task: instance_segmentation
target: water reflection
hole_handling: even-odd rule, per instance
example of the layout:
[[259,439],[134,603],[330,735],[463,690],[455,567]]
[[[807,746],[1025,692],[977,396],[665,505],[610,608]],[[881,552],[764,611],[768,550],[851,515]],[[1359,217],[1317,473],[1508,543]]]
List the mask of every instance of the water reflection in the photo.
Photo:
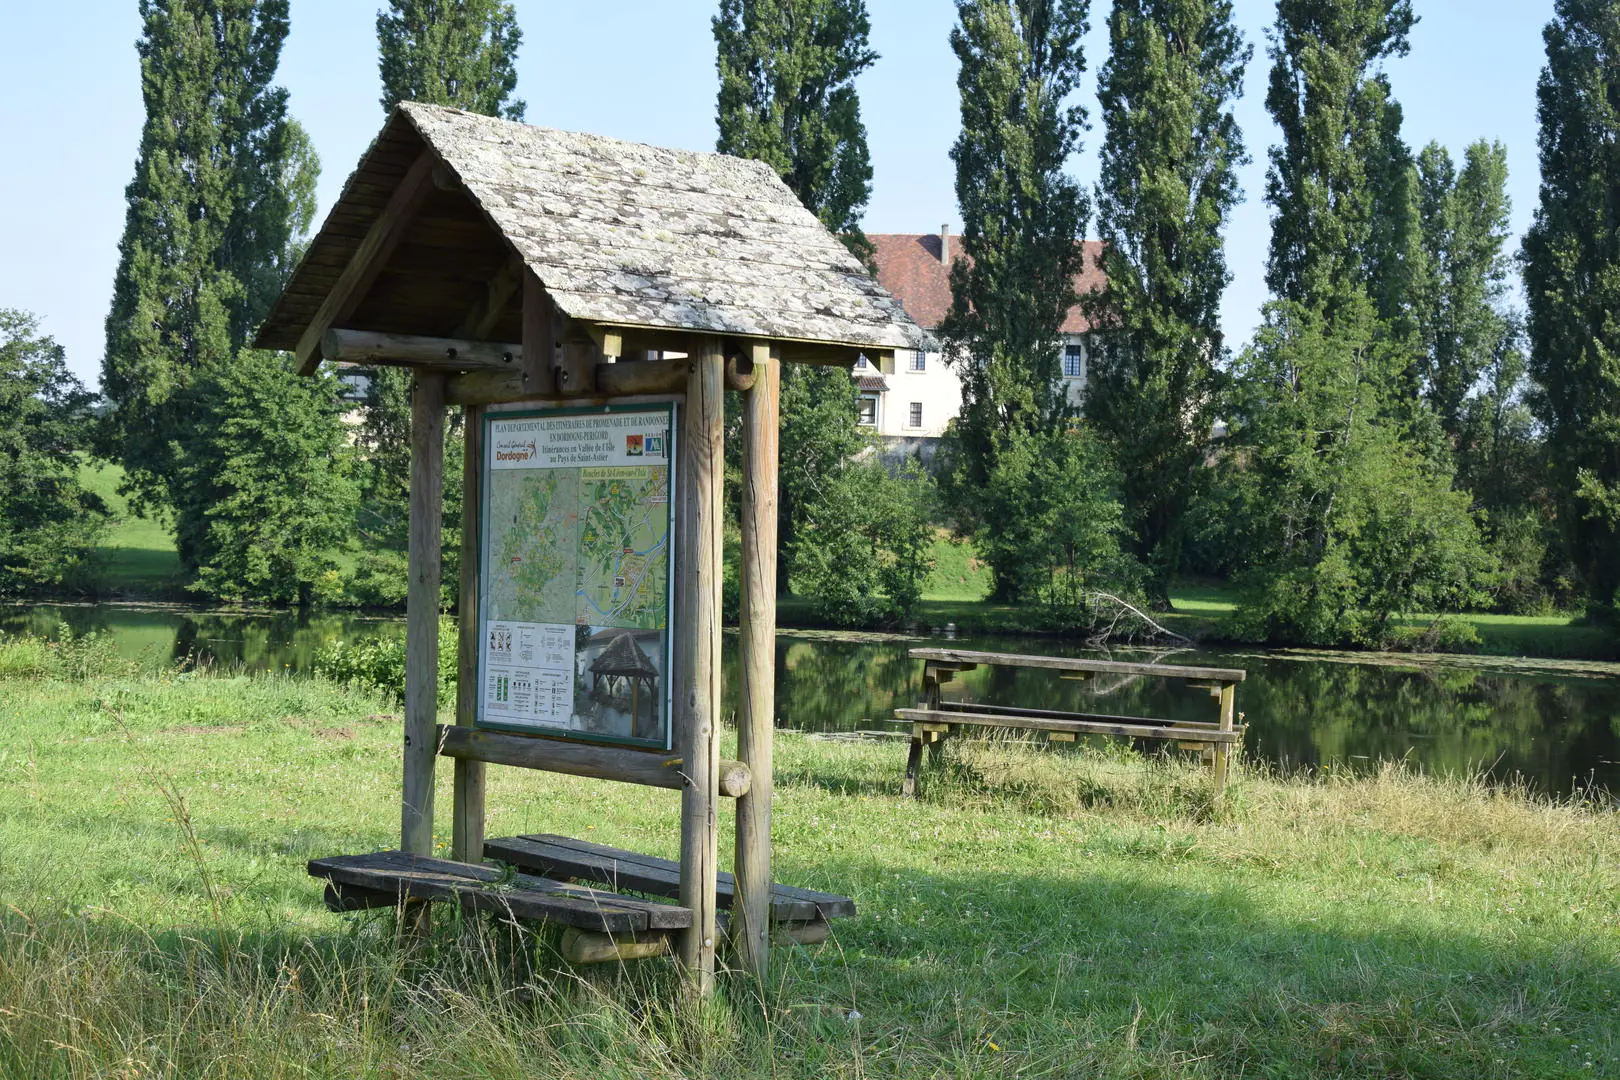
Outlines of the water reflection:
[[[1401,757],[1428,771],[1470,772],[1482,769],[1497,778],[1521,776],[1543,792],[1562,793],[1590,786],[1620,793],[1620,676],[1506,670],[1488,660],[1395,666],[1271,653],[1184,650],[1166,662],[1245,668],[1249,679],[1238,688],[1238,708],[1247,715],[1249,754],[1286,767],[1328,764],[1354,765]],[[123,654],[166,663],[190,661],[255,670],[308,670],[315,649],[328,642],[404,633],[399,619],[328,614],[254,613],[111,605],[0,607],[0,631],[50,633],[62,621],[77,631],[110,631]],[[787,727],[821,731],[875,728],[896,708],[914,706],[920,694],[921,666],[906,655],[916,641],[886,639],[853,641],[783,633],[777,643],[779,723]],[[1047,672],[981,667],[950,685],[946,696],[1009,705],[1208,721],[1216,719],[1216,703],[1206,692],[1163,680],[1110,677],[1087,683],[1061,681]],[[1076,645],[1048,640],[962,639],[961,646],[991,651],[1089,655]],[[734,635],[725,640],[725,706],[729,715],[736,700]]]

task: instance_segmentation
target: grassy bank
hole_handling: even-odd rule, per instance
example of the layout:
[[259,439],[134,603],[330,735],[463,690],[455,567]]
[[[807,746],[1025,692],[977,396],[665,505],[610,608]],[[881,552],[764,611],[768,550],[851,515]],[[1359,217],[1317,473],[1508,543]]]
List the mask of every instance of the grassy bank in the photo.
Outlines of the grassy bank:
[[[302,864],[311,856],[389,847],[397,835],[398,720],[381,701],[319,680],[194,676],[0,679],[0,1077],[235,1077],[1120,1076],[1620,1076],[1620,818],[1612,808],[1555,804],[1391,769],[1363,778],[1280,779],[1241,771],[1224,808],[1212,808],[1201,770],[1150,765],[1121,752],[961,744],[928,777],[920,803],[897,797],[903,749],[894,743],[834,743],[785,732],[778,741],[777,862],[783,880],[852,894],[862,909],[825,947],[777,953],[779,978],[761,1001],[730,980],[714,1009],[677,1008],[666,962],[563,973],[538,949],[527,961],[446,922],[425,954],[399,956],[382,916],[327,914]],[[490,834],[551,830],[667,855],[678,847],[674,793],[497,768],[490,773]]]
[[172,535],[166,526],[155,520],[136,516],[118,489],[124,478],[122,466],[86,461],[79,468],[79,481],[85,488],[103,499],[112,515],[98,550],[98,574],[103,594],[114,598],[152,600],[182,600],[195,599],[185,589],[182,569]]

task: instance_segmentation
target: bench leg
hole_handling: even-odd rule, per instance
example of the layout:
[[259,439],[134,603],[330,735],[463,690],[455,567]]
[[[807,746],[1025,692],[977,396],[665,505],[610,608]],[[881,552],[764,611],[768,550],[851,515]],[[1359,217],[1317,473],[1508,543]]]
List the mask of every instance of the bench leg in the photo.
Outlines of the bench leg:
[[923,743],[920,737],[914,736],[910,742],[902,794],[907,796],[917,797],[917,779],[923,747]]

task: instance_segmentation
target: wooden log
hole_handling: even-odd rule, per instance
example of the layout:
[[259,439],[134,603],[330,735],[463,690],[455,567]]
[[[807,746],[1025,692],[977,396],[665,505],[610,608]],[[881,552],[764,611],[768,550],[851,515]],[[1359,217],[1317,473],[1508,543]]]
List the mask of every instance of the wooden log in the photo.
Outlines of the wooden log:
[[721,553],[724,409],[723,404],[723,351],[719,339],[703,339],[693,361],[681,422],[676,593],[676,737],[691,783],[682,790],[680,904],[692,912],[693,924],[679,942],[679,957],[691,991],[703,997],[713,992],[717,927],[716,882],[718,871],[717,775],[721,648]]
[[[463,730],[473,730],[476,720],[480,689],[477,680],[481,635],[479,619],[480,567],[480,493],[483,449],[483,406],[469,406],[465,411],[463,428],[464,438],[463,493],[458,614],[457,700],[456,725]],[[456,758],[453,767],[453,809],[451,858],[459,862],[480,863],[483,857],[486,792],[486,770],[484,762],[469,758]]]
[[467,339],[442,338],[345,329],[329,329],[323,337],[321,347],[323,360],[365,365],[384,364],[467,370],[518,371],[522,351],[519,345]]
[[[692,359],[677,357],[658,360],[623,361],[597,364],[596,388],[589,400],[602,400],[626,396],[684,393],[692,364]],[[452,405],[491,404],[536,400],[577,401],[550,390],[537,394],[522,371],[473,370],[448,376],[446,402]],[[753,373],[734,357],[726,364],[726,390],[747,391],[753,384]]]
[[831,924],[823,918],[800,922],[778,923],[773,930],[773,943],[785,945],[789,944],[812,945],[824,943],[831,937]]
[[[550,833],[487,839],[484,855],[543,877],[598,883],[618,891],[628,891],[673,899],[679,896],[680,864],[675,861]],[[772,887],[771,917],[774,922],[793,922],[855,915],[857,909],[852,898],[778,883]],[[717,898],[720,909],[735,909],[736,883],[734,875],[723,872],[717,876]]]
[[547,397],[555,394],[557,386],[556,373],[556,312],[553,302],[534,273],[526,269],[523,274],[522,319],[523,346],[518,383],[524,397]]
[[[688,787],[692,779],[680,756],[586,743],[465,728],[459,726],[439,728],[439,753],[449,757],[678,790]],[[751,784],[749,767],[740,761],[720,760],[716,764],[715,785],[718,794],[735,799],[747,793]]]
[[440,598],[444,375],[425,372],[418,375],[413,386],[410,466],[404,751],[401,850],[425,856],[433,854],[434,779],[438,670],[438,615]]
[[[1189,739],[1192,733],[1187,729],[1136,723],[1105,721],[1057,720],[1032,717],[1006,717],[987,714],[903,709],[894,711],[897,718],[915,724],[951,724],[1038,731],[1052,731],[1123,736],[1153,739]],[[1199,741],[1226,744],[1240,742],[1242,734],[1233,730],[1199,730],[1196,735]]]
[[570,927],[562,936],[560,947],[563,957],[569,964],[579,966],[596,963],[619,962],[667,955],[672,951],[670,933],[660,931],[647,931],[630,934],[610,934],[588,931]]
[[1180,665],[1148,664],[936,648],[917,648],[909,651],[910,658],[968,665],[984,664],[1072,671],[1086,671],[1100,673],[1133,674],[1228,683],[1243,682],[1247,673],[1241,669],[1222,669]]
[[758,346],[749,361],[754,383],[744,400],[744,452],[741,513],[742,547],[740,632],[741,696],[738,723],[738,756],[750,768],[751,791],[738,801],[734,858],[737,898],[733,911],[732,940],[742,966],[763,983],[768,973],[773,878],[771,839],[772,817],[777,553],[779,402],[780,366],[768,346]]
[[438,158],[433,150],[424,150],[407,171],[316,311],[298,342],[295,351],[299,374],[312,375],[321,361],[320,343],[327,329],[349,316],[359,304],[404,236],[405,229],[432,190],[432,172]]

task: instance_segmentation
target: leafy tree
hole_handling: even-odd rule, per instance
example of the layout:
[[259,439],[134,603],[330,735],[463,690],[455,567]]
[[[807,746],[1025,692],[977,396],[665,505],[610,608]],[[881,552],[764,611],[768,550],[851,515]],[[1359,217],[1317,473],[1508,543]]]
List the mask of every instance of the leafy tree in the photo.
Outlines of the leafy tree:
[[1108,329],[1095,337],[1084,410],[1122,469],[1125,514],[1133,551],[1150,569],[1152,599],[1167,607],[1169,585],[1179,566],[1184,516],[1203,470],[1216,403],[1220,300],[1229,279],[1222,230],[1241,195],[1235,170],[1248,161],[1232,111],[1251,52],[1233,23],[1231,0],[1116,0],[1109,23],[1112,52],[1100,75],[1099,100],[1106,130],[1096,200],[1107,287],[1085,301],[1094,320]]
[[1022,529],[986,529],[978,543],[987,563],[1007,567],[1009,589],[1025,600],[1071,609],[1099,584],[1134,583],[1135,567],[1120,553],[1124,519],[1118,495],[1119,477],[1102,444],[1081,425],[1035,430],[1014,429],[1002,438],[982,500],[982,512],[987,518],[1021,522]]
[[800,556],[807,549],[801,535],[814,517],[825,531],[835,519],[827,506],[818,507],[852,457],[867,445],[856,423],[856,389],[848,374],[841,368],[785,364],[780,387],[780,415],[778,535],[779,553],[778,590],[786,594],[800,575]]
[[[146,116],[134,178],[126,189],[127,215],[107,332],[102,388],[112,406],[103,435],[103,451],[123,459],[136,509],[176,507],[184,464],[178,432],[191,421],[180,404],[199,369],[231,359],[261,320],[291,266],[296,238],[313,217],[316,164],[307,136],[286,113],[286,90],[271,84],[287,29],[287,0],[140,0],[143,34],[137,46]],[[182,543],[181,556],[192,567],[195,554]]]
[[348,472],[336,382],[331,376],[299,377],[283,354],[244,349],[234,361],[204,368],[186,396],[194,420],[180,436],[184,446],[178,513],[183,544],[195,556],[197,591],[220,600],[308,604],[337,599],[341,581],[331,552],[347,538],[353,513],[354,490]]
[[[717,100],[718,151],[769,163],[809,210],[864,260],[872,250],[858,224],[871,193],[871,167],[854,79],[878,59],[868,46],[869,26],[864,0],[723,0],[712,24],[721,84]],[[865,445],[857,426],[855,392],[847,373],[839,369],[786,364],[781,383],[781,479],[778,514],[779,588],[785,594],[800,576],[801,534],[808,526],[813,505],[823,497],[845,461]],[[830,504],[814,511],[821,530],[830,527]]]
[[524,118],[525,103],[511,96],[517,85],[516,54],[522,40],[513,5],[503,0],[389,0],[388,10],[378,14],[376,28],[380,46],[380,74],[383,85],[382,106],[387,113],[404,100],[455,107],[471,112],[517,120]]
[[964,218],[964,255],[951,268],[952,308],[942,327],[948,358],[962,378],[963,406],[952,429],[944,491],[961,529],[975,533],[993,572],[996,600],[1020,600],[1028,571],[1007,557],[1025,545],[1032,521],[989,514],[982,496],[998,471],[999,455],[1020,438],[1060,429],[1069,410],[1060,382],[1060,327],[1077,298],[1072,284],[1084,254],[1079,242],[1090,207],[1084,192],[1063,168],[1079,147],[1086,114],[1072,99],[1084,70],[1081,41],[1086,29],[1087,0],[957,0],[959,22],[950,39],[960,63],[958,83],[963,128],[953,149],[957,199]]
[[87,574],[107,512],[100,499],[82,488],[77,479],[79,456],[87,441],[91,396],[67,370],[63,348],[48,336],[40,335],[38,320],[26,312],[0,308],[0,596],[31,592],[46,588],[87,588],[93,584]]
[[912,615],[933,560],[929,557],[934,531],[931,522],[932,483],[914,466],[893,476],[873,454],[860,460],[843,462],[809,507],[795,542],[794,560],[801,589],[812,598],[819,616],[838,625],[861,625],[877,620],[892,622]]
[[1553,19],[1544,32],[1547,60],[1537,87],[1541,176],[1539,207],[1523,246],[1531,375],[1537,387],[1533,405],[1545,428],[1562,525],[1570,551],[1586,582],[1593,614],[1612,614],[1620,605],[1620,358],[1620,206],[1614,197],[1620,181],[1620,24],[1613,4],[1596,0],[1555,0]]
[[1271,305],[1255,343],[1242,355],[1236,375],[1236,413],[1243,419],[1234,434],[1242,453],[1228,461],[1240,527],[1228,541],[1249,555],[1251,593],[1238,614],[1239,631],[1259,639],[1312,644],[1382,644],[1391,637],[1393,616],[1414,611],[1445,611],[1482,600],[1495,564],[1480,544],[1467,493],[1454,490],[1449,472],[1436,468],[1391,419],[1386,399],[1407,356],[1384,332],[1370,299],[1352,293],[1331,319],[1318,309],[1282,300]]

